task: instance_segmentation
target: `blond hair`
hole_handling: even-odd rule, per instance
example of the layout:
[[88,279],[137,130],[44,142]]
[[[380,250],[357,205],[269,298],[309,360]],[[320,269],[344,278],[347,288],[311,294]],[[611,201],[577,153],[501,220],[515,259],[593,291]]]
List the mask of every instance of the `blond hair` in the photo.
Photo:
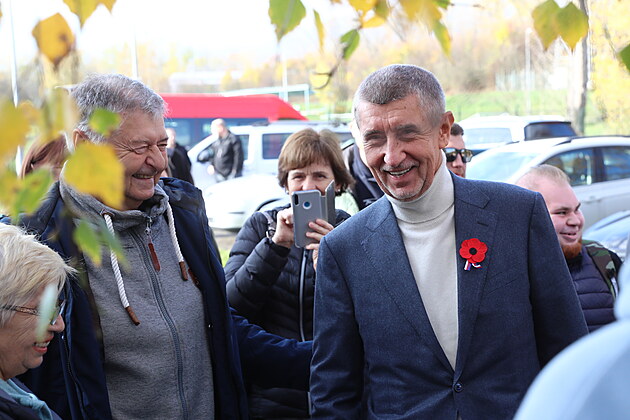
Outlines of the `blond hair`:
[[515,185],[534,191],[540,191],[540,180],[546,179],[560,185],[566,184],[566,185],[570,186],[570,180],[567,174],[555,166],[547,164],[541,164],[531,168],[516,181]]
[[[37,240],[35,236],[27,234],[20,228],[10,225],[0,224],[0,306],[23,306],[35,297],[46,286],[53,283],[57,288],[57,294],[61,291],[68,275],[72,274],[76,271],[67,265],[57,253]],[[0,327],[4,326],[14,315],[14,311],[0,310]]]

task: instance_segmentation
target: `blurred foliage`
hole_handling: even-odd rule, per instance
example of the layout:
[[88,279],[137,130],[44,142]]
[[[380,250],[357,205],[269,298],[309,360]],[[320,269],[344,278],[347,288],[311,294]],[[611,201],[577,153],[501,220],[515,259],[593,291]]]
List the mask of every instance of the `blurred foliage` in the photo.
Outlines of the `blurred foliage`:
[[[14,216],[23,213],[31,213],[36,210],[54,180],[49,170],[36,170],[20,180],[16,175],[15,166],[10,163],[17,149],[34,140],[43,144],[56,138],[62,133],[71,133],[78,120],[78,112],[66,89],[58,88],[43,93],[40,106],[26,100],[16,106],[8,99],[0,98],[0,130],[3,134],[3,140],[0,144],[0,158],[3,168],[0,172],[0,181],[4,187],[0,191],[0,206],[5,213]],[[123,199],[123,168],[111,146],[85,143],[79,145],[67,161],[64,174],[66,181],[80,192],[97,196],[110,207],[119,208]],[[32,33],[44,61],[52,65],[51,84],[57,84],[62,62],[72,56],[75,46],[75,36],[63,16],[58,13],[41,21],[33,28]],[[87,229],[81,224],[75,236],[78,246],[93,258],[102,244],[107,244],[110,248],[120,250],[118,242],[109,232],[103,233],[98,230]],[[82,26],[100,4],[111,10],[116,0],[65,0],[71,11],[77,15]],[[97,132],[107,136],[119,125],[120,116],[99,109],[90,120],[91,127]],[[77,76],[77,61],[71,63],[71,75]]]

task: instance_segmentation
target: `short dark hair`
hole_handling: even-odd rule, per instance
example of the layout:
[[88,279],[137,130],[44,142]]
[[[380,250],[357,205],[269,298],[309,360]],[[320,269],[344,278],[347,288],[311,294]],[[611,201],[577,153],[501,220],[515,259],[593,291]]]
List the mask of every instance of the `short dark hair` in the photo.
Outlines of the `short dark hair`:
[[311,128],[305,128],[293,134],[287,139],[282,148],[278,160],[278,180],[281,187],[287,188],[288,172],[291,170],[308,166],[314,163],[325,163],[329,164],[333,172],[335,182],[341,191],[345,191],[350,186],[354,184],[354,180],[346,168],[338,138],[331,130],[323,130],[319,133]]
[[463,129],[459,124],[455,123],[453,123],[450,130],[450,135],[457,136],[465,134]]
[[432,124],[436,125],[440,123],[445,110],[445,94],[438,80],[431,72],[418,66],[405,64],[394,64],[382,68],[369,75],[359,86],[354,96],[353,107],[354,116],[358,124],[357,109],[361,101],[379,105],[384,105],[405,98],[410,95],[415,95],[418,100],[418,105],[426,114]]

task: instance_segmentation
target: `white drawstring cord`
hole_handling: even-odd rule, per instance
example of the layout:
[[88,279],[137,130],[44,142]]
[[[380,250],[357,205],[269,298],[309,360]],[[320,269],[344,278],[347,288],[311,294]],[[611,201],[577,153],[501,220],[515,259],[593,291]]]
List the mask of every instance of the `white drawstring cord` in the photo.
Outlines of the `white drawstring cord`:
[[175,249],[176,256],[178,260],[179,265],[181,274],[183,280],[188,280],[185,261],[180,249],[178,241],[176,234],[175,225],[172,209],[169,203],[166,203],[166,207],[167,215],[169,230],[172,242]]
[[[119,294],[120,299],[123,306],[127,312],[130,317],[132,321],[135,325],[139,325],[140,321],[136,316],[128,301],[126,294],[121,272],[119,266],[117,257],[113,249],[110,249],[110,258],[113,271],[115,276]],[[103,216],[106,223],[108,229],[113,236],[115,233],[111,219],[111,215],[107,213],[102,213]]]

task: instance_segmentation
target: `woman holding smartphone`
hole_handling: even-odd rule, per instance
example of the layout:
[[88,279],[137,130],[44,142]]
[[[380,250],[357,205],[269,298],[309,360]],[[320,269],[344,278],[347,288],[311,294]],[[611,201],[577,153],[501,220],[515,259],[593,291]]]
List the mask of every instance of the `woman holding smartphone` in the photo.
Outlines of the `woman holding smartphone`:
[[[267,211],[253,214],[239,232],[225,268],[227,284],[227,293],[230,305],[251,322],[274,334],[303,341],[312,339],[315,272],[312,255],[319,245],[319,240],[335,227],[320,218],[315,223],[316,227],[307,235],[317,241],[304,248],[297,248],[294,243],[293,217],[291,205]],[[319,133],[309,128],[295,133],[288,138],[281,151],[278,162],[278,181],[289,195],[297,191],[318,190],[322,195],[333,180],[337,192],[341,196],[354,181],[344,165],[341,149],[334,133],[324,130]],[[263,389],[251,385],[249,391],[250,416],[254,419],[298,419],[309,418],[309,403],[307,393],[295,390],[279,389]],[[342,210],[336,210],[336,226],[350,216]]]

